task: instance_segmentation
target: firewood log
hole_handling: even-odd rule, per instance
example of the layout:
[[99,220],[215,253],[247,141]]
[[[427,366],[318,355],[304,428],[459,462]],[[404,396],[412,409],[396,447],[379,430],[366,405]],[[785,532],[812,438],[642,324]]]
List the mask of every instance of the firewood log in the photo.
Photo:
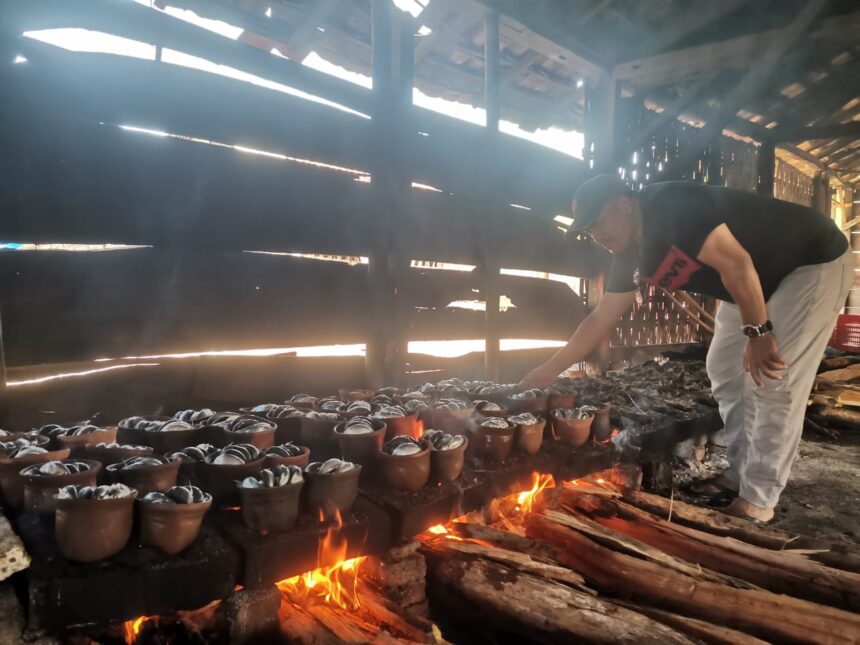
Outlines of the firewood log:
[[557,552],[552,547],[524,536],[517,535],[513,533],[485,525],[460,522],[453,522],[448,527],[450,532],[461,537],[482,541],[502,548],[527,554],[537,560],[548,562],[556,562]]
[[707,581],[700,581],[657,564],[619,553],[597,544],[581,533],[555,523],[538,513],[532,513],[526,519],[528,535],[558,547],[562,563],[585,576],[589,583],[604,592],[705,620],[717,624],[728,625],[761,638],[785,642],[805,642],[855,643],[860,629],[860,616],[822,605],[757,589],[740,589]]
[[651,607],[647,607],[626,602],[616,601],[621,605],[655,619],[679,631],[710,645],[766,645],[766,642],[748,634],[720,625],[715,625],[702,620],[696,619]]
[[338,641],[342,643],[367,643],[380,631],[379,627],[362,622],[354,613],[341,609],[320,604],[316,604],[306,607],[307,611],[337,637]]
[[817,420],[819,419],[826,423],[832,423],[844,428],[856,430],[860,428],[860,411],[853,408],[843,408],[817,405],[812,408],[810,415]]
[[609,529],[598,523],[583,516],[574,516],[547,510],[543,512],[555,522],[577,530],[587,535],[598,543],[618,551],[638,556],[663,565],[695,578],[734,586],[742,588],[754,588],[749,583],[705,569],[682,559],[677,558],[644,542],[640,541],[620,532]]
[[489,560],[513,567],[517,570],[543,577],[572,586],[585,593],[596,595],[594,591],[585,586],[585,582],[582,576],[564,567],[535,561],[527,554],[500,548],[467,542],[447,540],[443,538],[427,541],[423,547],[431,552],[442,553],[449,551],[453,551],[460,554],[482,557]]
[[772,591],[855,611],[860,609],[860,575],[829,568],[821,564],[790,553],[769,550],[670,523],[656,518],[636,509],[625,508],[619,504],[619,517],[595,517],[596,521],[610,529],[642,541],[675,557],[749,582]]
[[285,599],[281,604],[280,618],[281,630],[290,638],[291,642],[307,645],[336,645],[340,642],[337,637],[304,609]]
[[429,559],[429,571],[433,578],[463,595],[480,610],[511,619],[535,638],[556,642],[575,642],[582,640],[609,643],[687,643],[694,642],[676,631],[645,616],[556,582],[481,558],[459,557],[448,551],[443,557],[434,556]]
[[856,572],[860,572],[860,549],[839,543],[832,543],[817,539],[793,535],[773,528],[761,527],[746,521],[715,510],[699,507],[683,502],[639,491],[624,491],[624,501],[661,518],[668,518],[671,506],[673,522],[720,536],[729,536],[750,544],[779,551],[798,549],[809,549],[815,552],[804,555],[809,559],[814,560],[835,568]]
[[432,643],[432,623],[422,618],[407,613],[388,601],[382,596],[363,585],[358,594],[361,605],[356,613],[368,622],[374,622],[382,626],[386,631],[394,636],[403,638],[409,641],[419,643]]

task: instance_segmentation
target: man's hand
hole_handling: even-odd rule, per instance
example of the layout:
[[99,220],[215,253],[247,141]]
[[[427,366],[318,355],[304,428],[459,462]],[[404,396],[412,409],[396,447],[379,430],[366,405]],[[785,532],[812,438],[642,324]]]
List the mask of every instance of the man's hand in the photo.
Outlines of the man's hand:
[[776,341],[771,332],[762,336],[749,339],[746,346],[743,357],[744,368],[750,375],[759,388],[764,388],[763,376],[775,380],[782,380],[782,376],[778,372],[786,369],[787,365],[778,352]]
[[520,381],[519,386],[524,389],[544,388],[554,383],[559,373],[551,367],[542,365],[533,370]]

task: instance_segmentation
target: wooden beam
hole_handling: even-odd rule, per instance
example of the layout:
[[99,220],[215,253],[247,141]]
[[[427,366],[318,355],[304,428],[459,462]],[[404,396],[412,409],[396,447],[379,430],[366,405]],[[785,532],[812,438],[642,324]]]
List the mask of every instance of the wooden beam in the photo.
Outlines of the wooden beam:
[[705,27],[736,11],[743,4],[742,0],[721,0],[720,2],[702,3],[696,3],[679,16],[665,24],[648,39],[642,47],[639,57],[649,56],[669,49],[689,36],[700,31]]
[[[675,84],[702,73],[727,67],[746,68],[750,62],[760,58],[773,48],[779,46],[785,35],[785,29],[773,29],[765,32],[750,34],[727,40],[714,42],[621,63],[615,67],[614,73],[619,80],[632,82],[637,85],[646,87]],[[804,36],[810,45],[817,42],[827,42],[828,46],[838,43],[854,44],[860,31],[860,12],[826,19],[820,25]]]
[[336,0],[316,0],[295,29],[285,41],[285,45],[290,52],[294,52],[302,58],[309,53],[310,46],[319,33],[317,27],[322,27],[326,18],[335,7]]
[[572,38],[568,30],[557,20],[553,20],[551,16],[542,15],[532,3],[523,3],[518,0],[477,0],[482,4],[498,11],[501,15],[501,37],[512,39],[570,67],[574,68],[587,78],[596,81],[611,68],[610,63],[590,48]]
[[844,174],[835,171],[827,166],[827,164],[820,158],[794,145],[783,143],[776,147],[812,164],[821,171],[827,173],[832,177],[838,180],[844,185],[847,183]]
[[823,139],[851,138],[857,140],[860,136],[860,121],[853,121],[848,123],[815,125],[810,126],[800,125],[791,125],[779,126],[772,129],[772,139],[778,142],[789,141],[802,141]]
[[758,89],[765,81],[782,56],[811,25],[826,5],[828,0],[809,0],[790,26],[781,31],[781,39],[772,43],[772,45],[749,70],[725,99],[716,119],[711,120],[698,132],[694,138],[666,168],[665,174],[666,178],[673,178],[682,174],[714,137],[720,134],[725,126],[737,113],[740,108]]

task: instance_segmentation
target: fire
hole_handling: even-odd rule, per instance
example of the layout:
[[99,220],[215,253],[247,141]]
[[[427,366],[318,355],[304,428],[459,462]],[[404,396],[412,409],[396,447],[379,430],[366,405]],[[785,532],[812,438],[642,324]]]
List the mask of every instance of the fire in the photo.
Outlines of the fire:
[[516,499],[516,505],[515,509],[522,514],[528,513],[532,510],[536,496],[547,487],[555,487],[556,483],[552,475],[545,475],[535,472],[533,474],[533,484],[531,489],[518,493]]
[[429,532],[436,535],[442,535],[450,533],[445,526],[441,524],[438,524],[429,528],[428,531]]
[[414,425],[414,430],[415,430],[414,434],[416,439],[420,439],[424,434],[425,429],[423,420],[417,419]]
[[329,527],[325,537],[319,543],[317,557],[317,568],[302,574],[288,578],[277,583],[278,587],[291,601],[305,603],[314,600],[349,610],[361,607],[358,595],[358,578],[360,567],[367,557],[345,558],[348,551],[348,542],[337,538],[336,532],[342,527],[342,520],[339,511],[335,515],[335,523]]
[[141,616],[136,619],[124,622],[123,627],[124,635],[126,642],[130,644],[134,643],[143,623],[151,618],[147,616]]

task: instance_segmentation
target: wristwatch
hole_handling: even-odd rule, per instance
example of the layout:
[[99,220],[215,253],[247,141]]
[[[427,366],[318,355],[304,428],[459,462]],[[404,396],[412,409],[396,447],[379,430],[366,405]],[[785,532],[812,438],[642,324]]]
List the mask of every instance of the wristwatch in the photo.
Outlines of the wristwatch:
[[751,338],[759,337],[772,332],[773,326],[770,320],[766,320],[764,324],[760,325],[752,324],[744,324],[741,328],[744,335]]

